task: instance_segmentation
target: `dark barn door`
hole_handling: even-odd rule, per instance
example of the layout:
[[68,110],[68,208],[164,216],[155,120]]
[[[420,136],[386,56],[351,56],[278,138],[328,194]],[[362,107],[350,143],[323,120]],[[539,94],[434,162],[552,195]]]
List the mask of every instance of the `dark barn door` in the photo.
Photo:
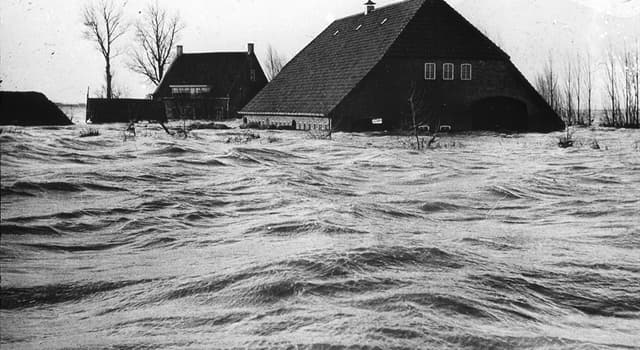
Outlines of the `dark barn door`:
[[527,121],[528,115],[526,104],[516,99],[505,97],[492,97],[478,101],[472,105],[473,130],[502,131],[526,131],[528,125]]

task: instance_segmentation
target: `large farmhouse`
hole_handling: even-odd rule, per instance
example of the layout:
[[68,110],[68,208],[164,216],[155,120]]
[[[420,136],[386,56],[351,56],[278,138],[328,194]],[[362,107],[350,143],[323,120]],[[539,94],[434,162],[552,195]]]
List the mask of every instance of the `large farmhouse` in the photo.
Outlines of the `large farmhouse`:
[[239,112],[247,122],[288,126],[298,129],[328,129],[350,131],[403,128],[413,124],[412,119],[415,114],[418,123],[433,130],[443,127],[457,131],[478,130],[552,131],[563,127],[562,121],[511,62],[510,57],[443,0],[409,0],[377,9],[372,1],[366,2],[366,12],[335,21],[287,64],[279,75]]
[[153,95],[154,99],[164,101],[166,113],[169,119],[214,119],[218,120],[237,117],[237,111],[246,105],[267,83],[267,79],[254,52],[254,44],[248,44],[248,52],[242,52],[184,53],[182,46],[178,46],[176,58],[167,71],[163,79]]

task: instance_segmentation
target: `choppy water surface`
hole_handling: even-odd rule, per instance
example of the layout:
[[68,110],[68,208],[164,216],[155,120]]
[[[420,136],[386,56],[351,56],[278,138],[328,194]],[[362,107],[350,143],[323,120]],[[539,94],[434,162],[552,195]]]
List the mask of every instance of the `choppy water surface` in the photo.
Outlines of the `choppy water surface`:
[[[251,140],[241,131],[195,131],[189,139],[172,138],[153,126],[139,129],[138,138],[123,140],[122,125],[102,126],[100,137],[79,138],[80,126],[64,128],[4,128],[1,139],[1,340],[1,348],[179,349],[238,348],[317,349],[478,348],[603,349],[640,347],[640,131],[578,131],[578,148],[558,149],[557,134],[512,136],[470,133],[442,138],[442,148],[419,153],[406,147],[407,137],[337,134],[330,140],[317,140],[304,133],[259,131],[261,138]],[[599,140],[601,150],[589,148],[591,138]]]

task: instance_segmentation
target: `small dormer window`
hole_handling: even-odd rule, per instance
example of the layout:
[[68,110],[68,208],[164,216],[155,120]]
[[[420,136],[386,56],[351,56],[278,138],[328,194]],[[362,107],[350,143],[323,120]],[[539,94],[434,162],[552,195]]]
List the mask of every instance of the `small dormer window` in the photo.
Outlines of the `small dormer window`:
[[250,72],[250,80],[253,82],[257,81],[256,80],[256,71],[255,69],[251,69]]
[[383,25],[388,21],[388,18],[385,18],[385,20],[384,18],[380,24]]
[[443,66],[443,79],[446,80],[454,80],[454,64],[450,63],[445,63]]
[[361,23],[360,25],[357,26],[355,30],[357,31],[361,29],[362,27]]

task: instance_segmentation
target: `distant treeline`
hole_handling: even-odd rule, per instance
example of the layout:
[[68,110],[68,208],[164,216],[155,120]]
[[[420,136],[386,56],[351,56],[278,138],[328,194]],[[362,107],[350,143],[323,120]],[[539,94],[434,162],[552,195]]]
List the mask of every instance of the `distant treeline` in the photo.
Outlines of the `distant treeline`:
[[[550,55],[541,73],[536,77],[535,84],[537,89],[550,105],[563,119],[567,125],[582,125],[591,126],[597,121],[603,126],[613,127],[640,128],[640,42],[636,41],[635,46],[618,49],[611,47],[601,61],[595,63],[590,53],[569,55],[560,64]],[[602,94],[603,100],[601,113],[596,113],[594,106],[594,96],[596,92]],[[598,84],[597,79],[602,79],[602,84]]]

